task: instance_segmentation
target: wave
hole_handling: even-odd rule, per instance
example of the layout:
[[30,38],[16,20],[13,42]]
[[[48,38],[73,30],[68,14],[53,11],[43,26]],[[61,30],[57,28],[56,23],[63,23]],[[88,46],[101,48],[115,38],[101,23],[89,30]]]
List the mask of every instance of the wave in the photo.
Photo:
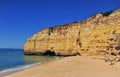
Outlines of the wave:
[[37,62],[39,63],[30,64],[18,66],[4,70],[0,71],[0,73],[4,73],[9,72],[22,70],[28,68],[41,64],[41,62]]

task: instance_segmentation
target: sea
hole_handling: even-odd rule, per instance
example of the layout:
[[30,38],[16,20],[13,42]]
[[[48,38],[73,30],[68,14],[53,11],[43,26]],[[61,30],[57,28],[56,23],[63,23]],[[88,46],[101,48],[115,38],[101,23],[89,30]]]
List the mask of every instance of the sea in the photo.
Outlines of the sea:
[[24,50],[22,49],[0,49],[0,73],[4,73],[7,72],[20,70],[34,66],[38,64],[40,64],[44,62],[46,62],[50,60],[56,59],[58,57],[54,56],[30,56],[24,55]]

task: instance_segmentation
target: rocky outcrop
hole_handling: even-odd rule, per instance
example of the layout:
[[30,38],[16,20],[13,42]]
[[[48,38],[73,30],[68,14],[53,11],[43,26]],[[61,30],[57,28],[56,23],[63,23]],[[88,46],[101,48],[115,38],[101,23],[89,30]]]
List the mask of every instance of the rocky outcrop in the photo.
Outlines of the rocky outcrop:
[[48,51],[56,55],[102,55],[105,53],[103,52],[112,51],[119,51],[120,49],[120,9],[119,9],[115,11],[105,12],[97,14],[96,14],[84,21],[80,22],[75,22],[70,24],[66,24],[61,26],[50,27],[42,30],[32,36],[33,37],[28,38],[28,39],[24,46],[25,54],[38,54],[42,55],[46,53],[49,54]]

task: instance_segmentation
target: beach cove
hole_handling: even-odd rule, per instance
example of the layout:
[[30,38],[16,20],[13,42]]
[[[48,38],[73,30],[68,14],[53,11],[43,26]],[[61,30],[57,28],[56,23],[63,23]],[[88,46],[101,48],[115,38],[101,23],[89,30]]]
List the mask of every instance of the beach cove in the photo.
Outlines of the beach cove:
[[92,1],[86,0],[2,0],[0,7],[0,77],[120,77],[120,0],[116,0],[112,1],[108,0],[104,1],[105,0],[96,0]]
[[5,76],[8,77],[119,77],[120,75],[119,70],[120,72],[120,67],[119,62],[115,63],[114,65],[110,65],[110,63],[109,62],[105,62],[105,61],[101,59],[104,57],[92,56],[93,57],[89,56],[75,56],[71,57],[67,57],[60,59],[49,62],[35,66],[21,71],[13,74],[11,75]]

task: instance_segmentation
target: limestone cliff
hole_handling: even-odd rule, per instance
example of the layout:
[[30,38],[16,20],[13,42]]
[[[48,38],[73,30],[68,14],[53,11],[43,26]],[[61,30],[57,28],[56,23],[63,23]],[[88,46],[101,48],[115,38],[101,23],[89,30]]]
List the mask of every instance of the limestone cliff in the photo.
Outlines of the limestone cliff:
[[115,11],[105,12],[104,12],[97,14],[96,14],[84,21],[80,22],[75,22],[70,24],[66,24],[61,26],[50,27],[42,30],[38,32],[39,33],[33,35],[32,37],[28,38],[28,39],[24,46],[25,54],[44,54],[47,52],[51,51],[56,55],[74,55],[78,54],[85,55],[102,55],[104,51],[105,52],[109,51],[111,48],[111,51],[119,51],[120,47],[120,13],[120,9],[119,9]]

